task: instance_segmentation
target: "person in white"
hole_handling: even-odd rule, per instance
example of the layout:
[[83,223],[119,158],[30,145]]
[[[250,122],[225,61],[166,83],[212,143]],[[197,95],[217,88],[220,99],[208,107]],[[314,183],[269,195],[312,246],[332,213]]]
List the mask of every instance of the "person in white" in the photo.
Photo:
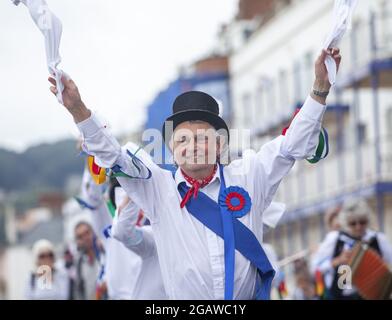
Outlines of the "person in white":
[[[168,142],[179,167],[173,179],[172,173],[160,168],[145,151],[140,150],[135,154],[137,146],[129,142],[122,148],[108,130],[84,104],[74,82],[63,77],[64,90],[63,95],[64,105],[73,117],[84,139],[83,148],[89,154],[94,156],[98,165],[105,168],[120,167],[122,172],[130,176],[150,179],[131,179],[124,177],[118,179],[121,185],[128,195],[147,215],[151,223],[159,257],[165,289],[170,299],[224,299],[225,289],[224,241],[190,214],[185,206],[179,206],[183,200],[177,188],[181,182],[192,188],[198,183],[190,184],[189,177],[201,184],[208,176],[210,181],[199,190],[217,202],[221,178],[220,171],[216,170],[222,147],[215,139],[210,139],[208,135],[199,136],[200,130],[210,131],[217,128],[209,121],[184,121],[175,125],[174,134],[170,136]],[[252,201],[252,205],[248,213],[239,219],[246,227],[252,231],[261,244],[263,236],[262,225],[263,211],[269,206],[280,182],[293,166],[296,160],[311,157],[317,147],[322,118],[326,108],[326,100],[330,87],[327,71],[324,62],[327,56],[332,56],[339,67],[341,57],[338,49],[322,50],[315,64],[315,80],[313,89],[300,111],[294,119],[285,136],[280,136],[265,145],[257,152],[245,152],[243,158],[232,162],[223,168],[223,173],[227,186],[239,186],[248,192]],[[243,255],[236,251],[235,256],[234,287],[233,299],[255,299],[257,270]],[[52,94],[57,94],[56,81],[50,77]],[[213,161],[205,162],[206,158]]]
[[134,254],[136,254],[141,260],[141,266],[135,286],[135,291],[140,299],[158,299],[162,300],[167,298],[164,288],[157,251],[152,229],[150,225],[140,225],[140,209],[132,200],[127,197],[116,211],[111,231],[113,238],[119,241]]
[[355,199],[346,201],[339,215],[340,223],[342,230],[338,231],[335,230],[328,233],[318,249],[311,258],[311,272],[315,273],[318,269],[323,275],[327,290],[327,298],[334,299],[361,299],[354,286],[352,289],[339,289],[337,285],[337,268],[341,265],[345,265],[349,262],[351,250],[355,243],[359,241],[366,243],[380,255],[386,263],[392,266],[392,247],[384,234],[370,229],[369,226],[371,219],[371,209],[364,200],[359,200]]
[[[142,247],[139,253],[135,253],[129,250],[121,243],[114,238],[112,232],[112,226],[113,220],[110,214],[104,195],[104,190],[103,185],[97,185],[93,180],[88,170],[85,170],[82,183],[81,198],[92,208],[91,213],[94,231],[100,239],[103,244],[105,252],[105,272],[104,277],[108,290],[109,299],[118,300],[137,300],[164,299],[166,298],[160,274],[155,274],[160,271],[158,261],[153,261],[157,264],[150,266],[146,266],[141,256],[144,253]],[[122,202],[126,196],[120,187],[115,187],[115,206]],[[135,207],[130,206],[129,214],[135,214],[137,218],[140,210]]]
[[63,267],[59,264],[56,265],[55,250],[53,244],[49,241],[45,239],[41,239],[34,244],[32,249],[35,267],[36,269],[31,273],[26,285],[25,294],[25,298],[29,300],[65,300],[69,299],[70,293],[70,280],[67,273]]

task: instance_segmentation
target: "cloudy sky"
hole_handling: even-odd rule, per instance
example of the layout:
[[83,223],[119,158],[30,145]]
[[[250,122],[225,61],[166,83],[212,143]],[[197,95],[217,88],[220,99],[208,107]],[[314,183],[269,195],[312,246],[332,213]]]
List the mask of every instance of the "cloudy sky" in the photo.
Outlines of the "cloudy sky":
[[[115,133],[128,132],[141,127],[145,119],[145,106],[153,99],[154,95],[176,77],[180,66],[191,62],[209,52],[214,45],[214,41],[220,25],[231,20],[235,14],[238,0],[119,0],[115,1],[101,0],[47,0],[49,7],[63,22],[63,35],[60,50],[63,61],[60,67],[68,73],[76,82],[87,105],[108,120]],[[61,138],[75,136],[77,132],[71,118],[48,90],[47,72],[43,38],[31,19],[26,7],[22,5],[15,7],[10,0],[0,0],[0,146],[16,150],[22,150],[28,146],[43,142],[52,142]]]

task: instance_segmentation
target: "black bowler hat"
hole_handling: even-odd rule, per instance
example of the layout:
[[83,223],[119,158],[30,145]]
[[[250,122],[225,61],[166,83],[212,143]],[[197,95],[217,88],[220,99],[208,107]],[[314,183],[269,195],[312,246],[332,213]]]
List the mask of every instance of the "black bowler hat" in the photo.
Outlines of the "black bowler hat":
[[173,114],[167,118],[163,125],[162,132],[163,138],[165,141],[165,136],[166,122],[173,121],[173,131],[180,124],[186,121],[197,120],[205,121],[213,126],[217,130],[224,129],[227,133],[228,138],[229,136],[229,132],[228,127],[224,120],[219,115],[219,105],[215,99],[206,93],[198,91],[189,91],[178,96],[173,103]]

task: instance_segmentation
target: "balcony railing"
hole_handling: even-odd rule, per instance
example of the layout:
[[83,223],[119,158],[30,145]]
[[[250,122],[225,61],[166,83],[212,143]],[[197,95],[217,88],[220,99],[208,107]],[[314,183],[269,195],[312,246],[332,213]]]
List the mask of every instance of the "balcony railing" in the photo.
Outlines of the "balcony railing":
[[[255,128],[254,135],[262,135],[266,133],[277,125],[279,126],[290,117],[296,105],[306,99],[312,84],[313,74],[313,62],[316,53],[314,49],[294,63],[292,67],[286,70],[281,70],[277,67],[276,74],[265,74],[254,80],[259,82],[256,90],[246,93],[246,99],[241,99],[240,106],[237,110],[246,110],[247,118],[242,119],[242,126],[246,127],[250,125]],[[340,87],[351,86],[354,80],[359,80],[369,75],[371,63],[376,59],[384,59],[392,56],[392,7],[392,3],[385,11],[377,13],[369,13],[369,16],[360,20],[354,21],[352,30],[343,39],[340,45],[343,57],[343,61],[338,76],[337,82]],[[334,90],[329,100],[334,102]]]
[[365,143],[358,147],[351,147],[340,153],[332,153],[325,159],[316,164],[309,164],[304,161],[297,162],[292,172],[283,181],[278,189],[277,200],[286,203],[288,210],[293,210],[312,205],[335,198],[348,193],[354,192],[373,185],[378,182],[392,181],[392,146],[391,137],[383,137],[380,142],[381,158],[378,171],[376,157],[376,146],[373,141]]
[[371,62],[377,59],[383,59],[392,57],[392,6],[390,6],[385,8],[385,10],[380,12],[370,13],[368,19],[353,21],[352,31],[342,40],[340,47],[344,58],[344,62],[341,66],[340,75],[341,78],[347,78],[352,73],[367,73]]

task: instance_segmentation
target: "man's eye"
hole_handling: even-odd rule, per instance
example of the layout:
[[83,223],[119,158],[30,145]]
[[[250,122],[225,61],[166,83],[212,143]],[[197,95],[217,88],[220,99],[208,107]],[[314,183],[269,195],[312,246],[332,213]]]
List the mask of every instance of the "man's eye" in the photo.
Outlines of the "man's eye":
[[181,136],[183,137],[180,137],[177,139],[176,140],[177,143],[182,143],[186,141],[187,140],[185,136]]

